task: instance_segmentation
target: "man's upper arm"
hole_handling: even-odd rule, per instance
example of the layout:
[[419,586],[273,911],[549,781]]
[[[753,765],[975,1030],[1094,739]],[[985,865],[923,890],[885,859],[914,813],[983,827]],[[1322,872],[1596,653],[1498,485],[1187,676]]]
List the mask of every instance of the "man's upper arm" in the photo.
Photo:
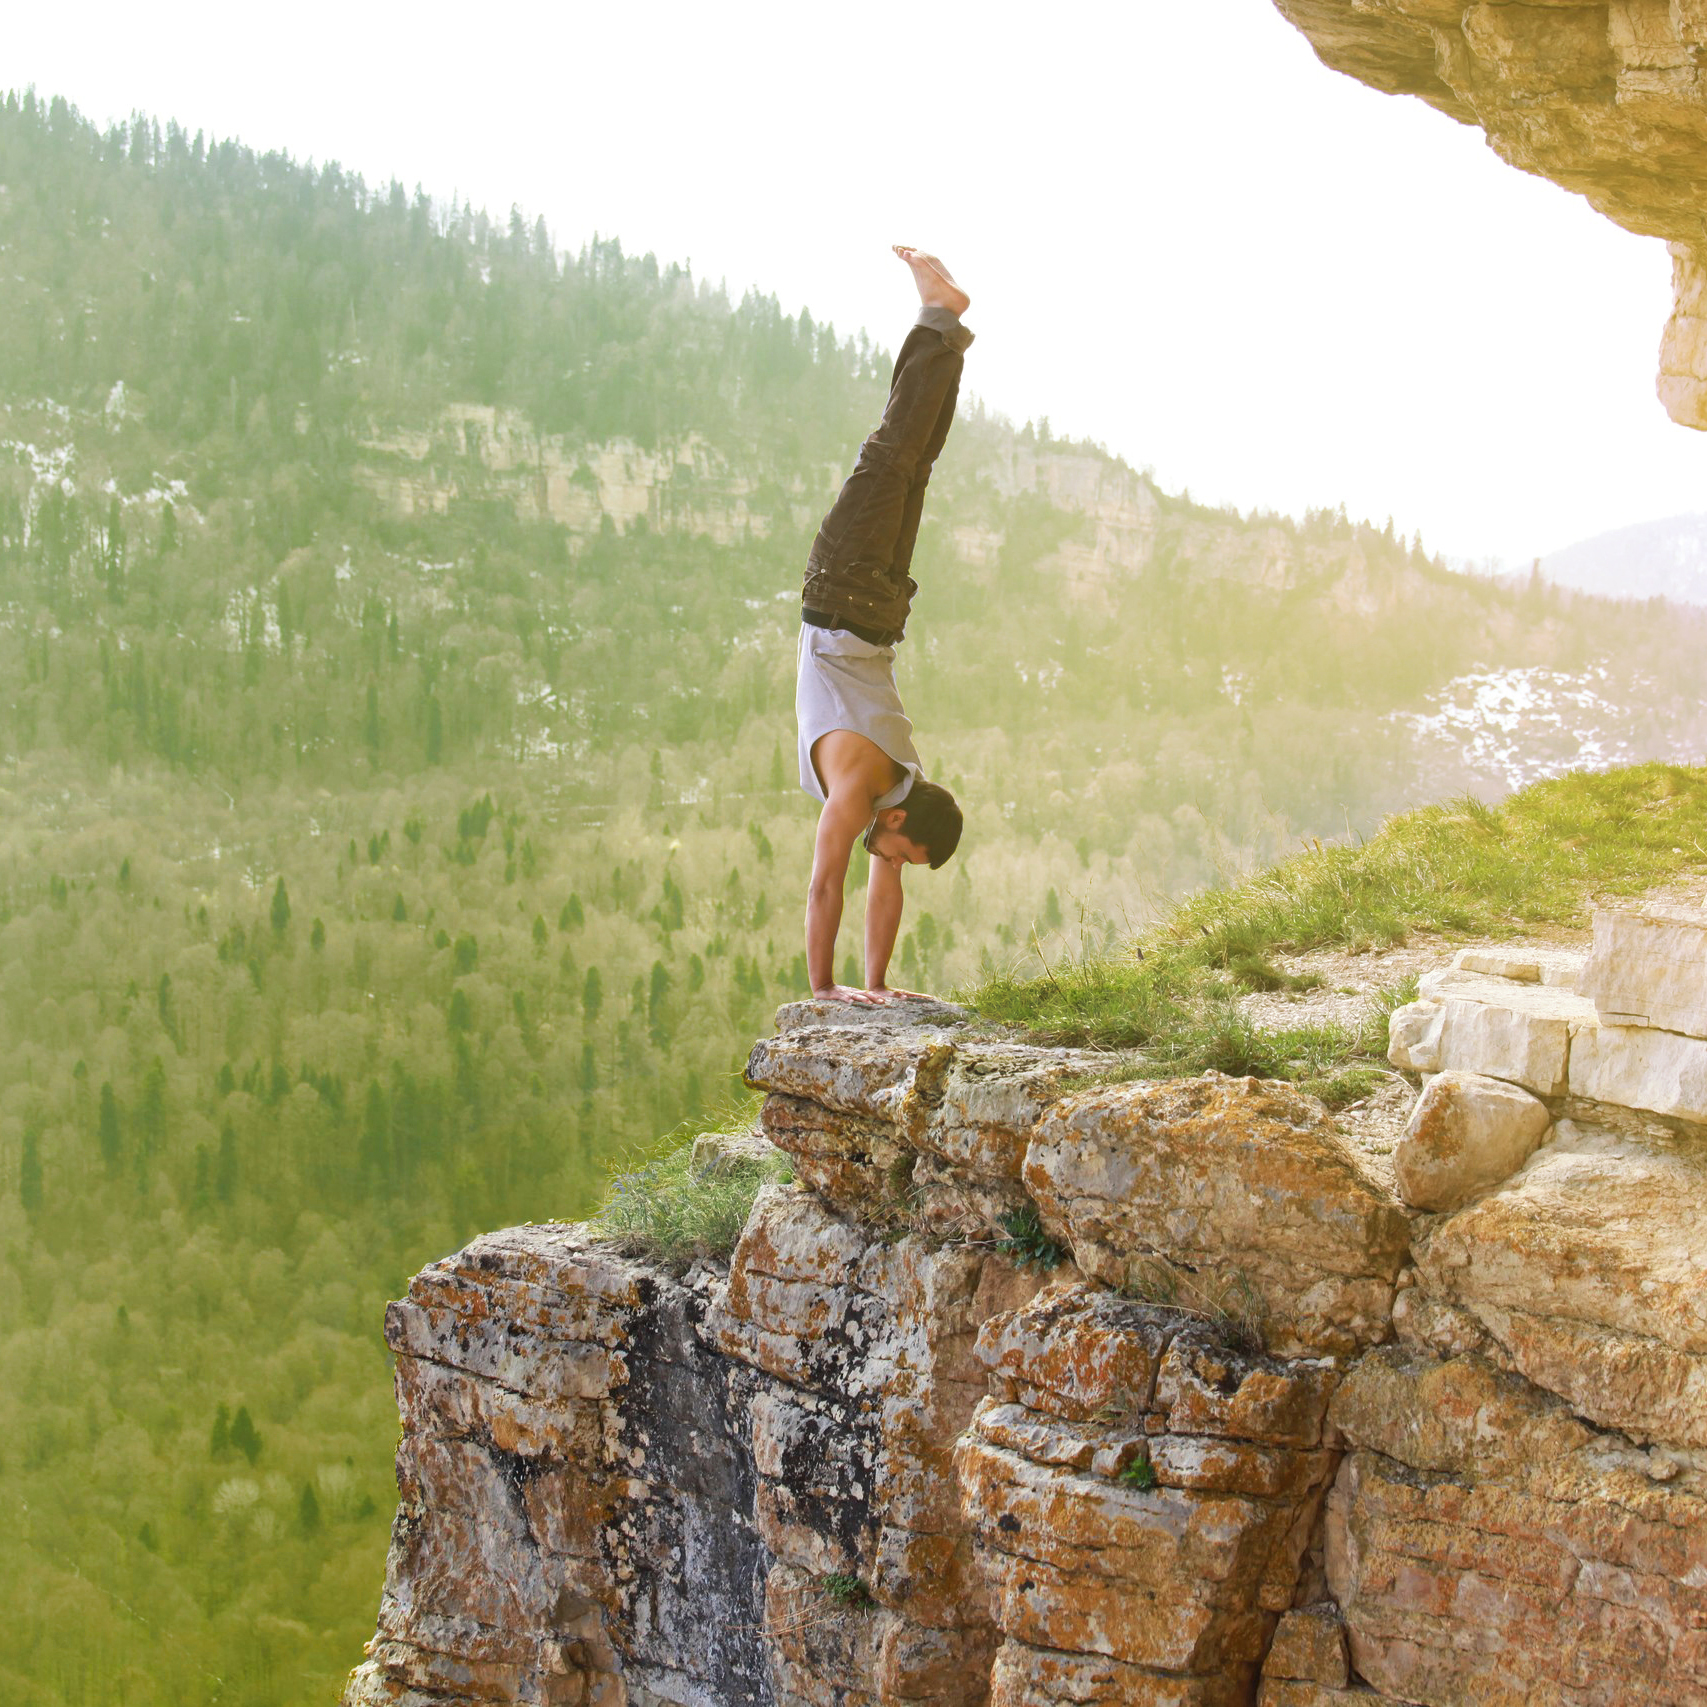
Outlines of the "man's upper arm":
[[837,789],[830,794],[821,812],[816,833],[812,878],[814,885],[824,884],[838,888],[845,879],[853,844],[869,821],[869,806],[863,790]]

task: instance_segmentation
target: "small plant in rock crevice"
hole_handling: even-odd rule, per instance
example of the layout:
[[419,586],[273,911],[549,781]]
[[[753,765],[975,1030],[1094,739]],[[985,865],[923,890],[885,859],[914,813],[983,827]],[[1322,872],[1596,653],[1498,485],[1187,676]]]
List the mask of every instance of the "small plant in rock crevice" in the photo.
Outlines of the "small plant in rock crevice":
[[829,1573],[821,1579],[819,1586],[822,1593],[840,1607],[852,1610],[869,1608],[875,1604],[869,1589],[865,1582],[858,1577],[848,1573]]
[[1071,1255],[1068,1248],[1050,1236],[1043,1227],[1038,1211],[1034,1205],[1028,1204],[1004,1214],[999,1220],[1006,1237],[998,1242],[997,1249],[1021,1265],[1034,1265],[1050,1271],[1058,1267]]
[[1266,1307],[1254,1282],[1242,1270],[1234,1269],[1223,1279],[1204,1278],[1191,1270],[1158,1256],[1132,1263],[1120,1292],[1123,1296],[1181,1312],[1202,1320],[1228,1349],[1254,1355],[1266,1350]]
[[1148,1457],[1139,1457],[1134,1459],[1119,1472],[1115,1479],[1122,1484],[1140,1490],[1151,1490],[1157,1485],[1158,1479],[1154,1468]]

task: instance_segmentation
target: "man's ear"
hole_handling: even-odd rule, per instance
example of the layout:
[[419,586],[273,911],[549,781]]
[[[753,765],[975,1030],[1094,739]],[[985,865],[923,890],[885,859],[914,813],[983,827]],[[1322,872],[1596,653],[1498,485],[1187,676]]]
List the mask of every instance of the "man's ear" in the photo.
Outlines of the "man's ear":
[[886,831],[896,831],[906,822],[906,813],[904,808],[898,806],[886,809],[878,815],[879,826]]

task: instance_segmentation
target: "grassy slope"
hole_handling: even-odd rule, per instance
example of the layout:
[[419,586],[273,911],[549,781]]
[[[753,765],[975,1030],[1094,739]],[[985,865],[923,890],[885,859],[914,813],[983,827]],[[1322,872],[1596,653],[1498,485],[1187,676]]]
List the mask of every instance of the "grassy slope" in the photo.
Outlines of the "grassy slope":
[[1394,816],[1370,840],[1346,846],[1316,845],[1235,885],[1196,893],[1114,955],[1047,966],[1037,951],[1038,976],[993,971],[966,997],[982,1016],[1065,1043],[1142,1048],[1156,1070],[1278,1070],[1276,1076],[1314,1079],[1340,1061],[1383,1050],[1379,1037],[1313,1038],[1300,1033],[1267,1042],[1240,1022],[1233,1001],[1245,990],[1272,986],[1271,954],[1332,947],[1370,951],[1403,943],[1413,934],[1505,936],[1546,925],[1581,924],[1596,898],[1629,895],[1707,867],[1707,769],[1653,764],[1605,773],[1579,772],[1526,789],[1493,808],[1469,799]]

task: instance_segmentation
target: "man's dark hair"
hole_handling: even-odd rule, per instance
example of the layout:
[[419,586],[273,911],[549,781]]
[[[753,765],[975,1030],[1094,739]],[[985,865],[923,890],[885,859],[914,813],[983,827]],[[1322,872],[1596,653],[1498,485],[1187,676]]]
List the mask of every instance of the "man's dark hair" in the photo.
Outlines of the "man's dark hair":
[[952,857],[959,843],[963,827],[963,813],[951,793],[941,786],[921,779],[917,780],[901,804],[905,817],[899,829],[908,839],[929,852],[931,869],[938,869]]

